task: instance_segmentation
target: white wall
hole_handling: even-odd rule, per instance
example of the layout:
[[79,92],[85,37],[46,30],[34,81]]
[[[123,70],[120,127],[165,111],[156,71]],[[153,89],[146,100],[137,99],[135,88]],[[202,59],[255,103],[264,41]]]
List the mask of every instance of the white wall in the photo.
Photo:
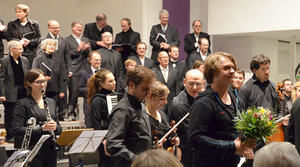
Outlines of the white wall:
[[208,11],[208,32],[213,35],[216,34],[229,34],[234,33],[255,32],[266,31],[283,30],[300,29],[300,14],[299,10],[300,2],[299,0],[285,0],[287,1],[279,0],[209,0]]
[[208,28],[208,0],[190,0],[190,32],[193,32],[192,26],[191,26],[193,21],[197,19],[200,19],[202,22],[202,31],[207,32]]

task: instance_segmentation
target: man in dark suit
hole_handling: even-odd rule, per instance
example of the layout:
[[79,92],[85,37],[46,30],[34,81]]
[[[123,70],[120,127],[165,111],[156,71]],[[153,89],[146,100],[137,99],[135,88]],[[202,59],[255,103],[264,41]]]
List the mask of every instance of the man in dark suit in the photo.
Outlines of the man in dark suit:
[[5,121],[5,128],[7,133],[6,140],[8,142],[13,142],[14,136],[12,120],[13,122],[13,116],[14,110],[17,100],[26,97],[26,91],[24,87],[24,77],[26,73],[29,69],[29,63],[26,57],[22,57],[23,49],[22,43],[18,41],[13,40],[8,43],[8,48],[10,52],[10,55],[1,59],[0,74],[0,99],[3,103],[4,107]]
[[209,41],[205,38],[200,38],[198,41],[199,52],[195,52],[191,53],[192,54],[188,56],[186,60],[186,65],[188,70],[191,69],[193,69],[193,66],[196,60],[200,60],[200,61],[204,62],[207,57],[208,55],[209,57],[208,47],[209,49]]
[[181,89],[182,91],[184,87],[183,86],[183,82],[184,76],[186,72],[186,63],[183,61],[178,60],[179,56],[179,48],[176,46],[170,46],[168,53],[170,57],[170,67],[176,69],[178,73],[177,73],[179,80],[180,91]]
[[180,44],[179,35],[176,27],[172,26],[168,24],[169,14],[167,10],[166,9],[162,9],[159,13],[159,18],[161,22],[162,23],[152,26],[152,28],[150,34],[150,44],[153,46],[152,51],[151,59],[156,63],[154,64],[159,64],[157,61],[157,56],[160,51],[168,51],[170,45],[179,46]]
[[128,57],[128,56],[133,55],[135,54],[136,48],[136,44],[141,41],[139,33],[132,30],[131,25],[131,20],[128,18],[124,18],[122,19],[121,20],[121,24],[122,32],[118,33],[116,36],[115,40],[115,44],[128,44],[131,46],[129,47],[128,45],[124,45],[120,47],[117,47],[117,51],[121,53],[122,59],[123,64]]
[[120,53],[119,54],[116,50],[112,49],[112,35],[110,32],[106,32],[102,34],[102,38],[104,45],[103,45],[104,47],[99,49],[98,52],[101,54],[102,58],[102,68],[106,68],[107,69],[113,73],[115,77],[116,82],[117,81],[123,69],[123,66]]
[[107,17],[105,14],[101,13],[96,16],[96,22],[86,24],[84,30],[83,36],[84,36],[89,39],[91,44],[92,50],[96,50],[101,48],[104,45],[102,39],[102,34],[105,32],[109,32],[112,34],[113,34],[113,30],[111,26],[107,24]]
[[[55,20],[49,20],[48,23],[48,34],[43,36],[39,39],[39,45],[37,49],[37,55],[40,55],[42,51],[41,46],[41,42],[46,39],[48,38],[53,39],[57,41],[57,52],[56,50],[59,59],[62,61],[65,69],[63,70],[67,72],[66,75],[70,72],[71,68],[71,57],[67,55],[68,52],[67,47],[67,43],[65,38],[60,35],[60,24]],[[64,113],[67,111],[65,111],[67,107],[67,96],[63,96],[65,97],[59,99],[58,110],[59,113]],[[64,83],[67,87],[67,80],[64,80]],[[64,92],[65,95],[67,95],[67,92]]]
[[[194,32],[186,35],[184,39],[184,48],[185,52],[189,55],[194,52],[199,52],[198,41],[201,38],[206,38],[209,42],[209,46],[210,44],[210,37],[207,33],[203,32],[201,32],[202,28],[202,22],[199,20],[194,20],[193,24],[192,25]],[[210,53],[210,46],[208,49]]]
[[170,67],[169,62],[169,56],[167,52],[163,51],[161,51],[158,56],[158,61],[160,64],[152,69],[154,71],[157,80],[163,83],[169,88],[170,92],[170,93],[168,97],[168,103],[172,101],[171,100],[179,93],[179,84],[178,71],[174,68]]
[[138,55],[131,56],[127,58],[130,59],[131,59],[137,62],[138,65],[141,65],[146,67],[150,69],[154,66],[153,62],[154,61],[150,59],[145,56],[147,48],[147,46],[145,42],[139,42],[136,46],[136,54]]
[[5,31],[6,27],[5,27],[4,22],[1,17],[0,20],[0,58],[3,58],[4,56],[4,48],[3,41],[1,40],[6,39],[5,33],[7,33]]
[[84,97],[84,105],[83,103],[84,108],[85,122],[86,128],[92,128],[91,114],[90,113],[89,107],[87,103],[87,97],[88,89],[87,85],[88,79],[100,69],[101,63],[101,57],[100,53],[96,51],[91,51],[88,57],[88,62],[91,64],[79,73],[80,77],[78,90],[80,94]]
[[71,69],[68,75],[70,79],[69,86],[69,106],[69,111],[68,115],[72,117],[72,116],[76,116],[75,109],[77,105],[78,89],[78,85],[80,77],[79,72],[84,69],[87,64],[87,60],[86,59],[89,54],[90,50],[90,45],[89,41],[86,37],[82,36],[83,29],[83,25],[80,21],[75,21],[71,23],[72,29],[72,34],[70,35],[66,38],[67,44],[68,49],[67,47],[68,52],[67,56],[71,58]]

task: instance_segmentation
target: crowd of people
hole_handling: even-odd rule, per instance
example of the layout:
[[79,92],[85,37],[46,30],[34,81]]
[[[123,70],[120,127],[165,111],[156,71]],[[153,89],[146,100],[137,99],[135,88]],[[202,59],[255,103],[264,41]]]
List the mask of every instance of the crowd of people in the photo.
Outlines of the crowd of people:
[[[253,166],[264,166],[275,163],[261,162],[266,151],[275,151],[268,149],[264,142],[251,139],[245,140],[234,127],[234,118],[238,112],[254,106],[268,108],[275,112],[278,118],[282,117],[285,135],[285,140],[295,144],[298,151],[300,151],[298,119],[300,119],[297,112],[300,103],[297,99],[300,95],[300,84],[296,82],[295,89],[291,79],[284,80],[281,87],[277,87],[269,80],[271,60],[262,54],[253,57],[249,65],[253,75],[244,85],[245,71],[238,69],[236,59],[229,53],[221,52],[211,53],[209,35],[201,31],[202,23],[199,19],[192,22],[193,31],[184,37],[184,49],[188,56],[184,61],[179,61],[179,48],[180,42],[177,28],[168,24],[169,12],[163,8],[159,13],[160,23],[153,26],[150,32],[150,43],[152,47],[151,58],[146,57],[147,45],[141,40],[140,33],[133,31],[130,18],[122,18],[120,22],[122,30],[113,41],[113,28],[107,24],[107,16],[102,13],[97,15],[94,23],[83,24],[79,21],[72,21],[71,26],[72,34],[65,38],[60,35],[60,23],[55,20],[48,20],[48,34],[41,36],[38,22],[29,19],[29,7],[24,4],[18,4],[15,9],[17,19],[8,23],[7,28],[0,28],[0,49],[2,57],[0,61],[0,99],[4,106],[5,128],[7,132],[6,141],[15,143],[16,149],[20,147],[27,125],[27,120],[33,117],[37,119],[38,126],[33,128],[30,149],[34,146],[41,135],[53,133],[58,136],[61,132],[60,121],[77,119],[78,97],[84,97],[85,126],[97,130],[109,130],[98,150],[100,157],[99,166],[156,166],[156,163],[167,166],[204,167],[236,167],[242,156],[248,159],[243,165],[247,167]],[[56,155],[55,136],[51,136],[43,146],[35,159],[31,162],[30,166],[56,166]],[[299,165],[300,160],[297,151],[291,150],[290,164]],[[7,39],[9,55],[4,57],[2,39]],[[117,99],[118,103],[113,107],[108,101],[108,97]],[[274,153],[267,161],[273,161],[271,157],[280,156]],[[279,144],[281,148],[290,147],[290,144],[283,145]],[[278,164],[287,159],[277,158]],[[181,122],[178,127],[171,129],[177,122]],[[2,19],[0,19],[0,26],[5,27]],[[169,154],[162,150],[169,150]]]

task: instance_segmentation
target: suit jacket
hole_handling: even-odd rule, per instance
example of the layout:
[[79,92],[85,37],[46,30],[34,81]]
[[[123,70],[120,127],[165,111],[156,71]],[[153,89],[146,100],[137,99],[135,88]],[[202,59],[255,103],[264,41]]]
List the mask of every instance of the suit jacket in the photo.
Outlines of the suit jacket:
[[[77,49],[79,44],[77,42],[73,35],[69,35],[66,39],[68,51],[67,57],[71,58],[71,70],[68,70],[73,73],[72,77],[73,76],[79,77],[79,72],[84,69],[87,64],[87,58],[89,54],[90,50],[91,49],[78,51]],[[89,39],[83,36],[81,37],[81,41],[85,41],[83,42],[88,43],[90,42]]]
[[183,82],[184,77],[187,70],[186,69],[186,63],[183,61],[179,61],[179,60],[176,62],[172,62],[170,59],[170,67],[171,67],[177,70],[178,74],[179,84],[180,90],[183,90],[184,89]]
[[[0,30],[0,58],[3,58],[4,54],[3,56],[4,52],[4,48],[3,41],[1,40],[6,39],[6,31],[5,30],[1,32]],[[3,22],[2,18],[0,18],[0,24],[4,25],[4,20]]]
[[[66,86],[64,82],[66,80],[67,76],[66,72],[64,70],[63,64],[56,52],[51,55],[48,55],[43,52],[41,54],[37,55],[34,59],[32,67],[33,69],[36,68],[41,69],[46,75],[51,77],[51,80],[48,81],[47,87],[46,91],[49,92],[58,92],[56,93],[62,92],[66,92]],[[52,71],[52,72],[43,65],[42,64],[42,63],[46,64]]]
[[[8,56],[1,59],[0,77],[0,96],[5,96],[7,102],[16,102],[17,100],[17,94],[18,92],[17,87],[15,84],[14,76],[12,66],[10,60],[10,56]],[[26,57],[22,56],[19,58],[21,58],[24,75],[25,78],[25,75],[30,68],[29,65],[29,63]]]
[[[146,67],[150,69],[153,68],[154,64],[152,59],[150,59],[145,56],[144,65]],[[139,55],[136,55],[128,57],[128,59],[131,59],[137,62],[138,65],[142,65],[142,63],[138,56]]]
[[[196,39],[194,35],[194,33],[190,33],[186,35],[185,34],[184,43],[184,48],[185,52],[189,55],[188,56],[193,52],[197,51],[197,47],[195,47]],[[210,37],[207,33],[203,32],[200,32],[199,36],[199,40],[200,38],[204,38],[208,39],[209,43],[209,46],[210,44]],[[210,46],[209,47],[209,54],[210,52]]]
[[[201,56],[199,52],[193,52],[192,54],[187,57],[185,62],[186,62],[187,71],[188,70],[193,69],[194,62],[197,60],[204,61]],[[209,56],[209,55],[210,54],[206,55]]]
[[[59,36],[58,41],[58,50],[56,51],[59,58],[64,62],[64,66],[66,70],[66,72],[69,72],[69,69],[71,69],[71,57],[67,56],[68,50],[67,43],[65,38],[61,36]],[[37,55],[41,54],[41,52],[43,52],[41,48],[41,42],[46,39],[49,38],[49,39],[53,39],[50,34],[49,32],[48,34],[41,37],[40,38],[38,42]]]
[[[32,38],[33,39],[29,39],[30,41],[29,45],[27,45],[24,49],[23,55],[35,54],[35,51],[38,45],[38,40],[41,36],[38,22],[30,19],[28,19],[28,23],[31,29],[31,33],[32,31],[34,34]],[[21,32],[20,28],[19,30],[20,22],[17,18],[16,20],[9,22],[7,28],[7,39],[8,41],[15,40],[21,40],[23,37],[23,32]],[[27,33],[29,32],[24,32]]]
[[98,51],[101,55],[102,60],[101,63],[101,67],[107,69],[113,73],[115,77],[116,82],[117,81],[123,71],[123,66],[120,53],[113,49],[110,50],[104,47],[102,49],[101,47]]
[[150,44],[153,46],[152,50],[152,54],[151,59],[155,61],[153,62],[157,62],[157,56],[160,51],[161,51],[160,46],[160,42],[159,42],[156,40],[158,33],[164,34],[166,35],[167,43],[170,45],[179,46],[180,44],[179,35],[176,27],[173,26],[168,24],[168,26],[166,32],[163,32],[162,27],[161,29],[161,24],[153,25],[150,33]]
[[289,120],[288,131],[288,141],[295,145],[295,146],[297,150],[299,154],[300,152],[300,111],[299,113],[300,107],[300,98],[298,98],[294,103],[291,110],[291,116]]
[[178,74],[177,70],[169,66],[168,77],[167,84],[165,81],[161,70],[159,65],[151,69],[154,71],[157,80],[163,83],[169,88],[170,92],[169,96],[168,97],[168,103],[172,101],[171,100],[180,92],[179,87],[180,89],[179,83]]
[[[32,149],[38,141],[43,134],[49,134],[51,133],[42,131],[42,126],[47,120],[46,115],[44,110],[43,112],[35,101],[31,96],[22,99],[17,102],[14,112],[14,117],[13,121],[15,136],[15,143],[14,147],[17,148],[21,148],[22,143],[25,132],[25,130],[27,126],[27,120],[32,117],[36,118],[36,125],[40,125],[33,128],[32,132],[31,139],[29,146]],[[61,127],[58,120],[56,109],[56,105],[54,100],[50,98],[47,98],[48,104],[48,109],[50,113],[51,117],[57,124],[57,129],[53,132],[57,135],[61,133]],[[49,147],[46,149],[56,149],[54,148],[50,148],[49,145],[52,141],[50,137],[43,145],[43,147]],[[47,154],[47,151],[43,153]]]
[[113,34],[113,30],[111,26],[110,25],[106,25],[100,32],[97,27],[96,22],[92,23],[89,23],[85,25],[83,36],[89,39],[91,44],[92,50],[96,50],[101,48],[100,46],[96,44],[97,41],[101,41],[102,39],[102,33],[107,32],[109,32]]
[[80,77],[78,90],[81,95],[82,96],[86,98],[87,98],[88,88],[87,89],[87,84],[88,80],[93,74],[91,67],[92,66],[87,66],[84,70],[80,71],[79,75]]
[[[128,56],[133,55],[136,53],[136,44],[141,41],[140,36],[141,35],[137,32],[132,31],[132,29],[130,29],[128,33],[130,33],[129,38],[129,44],[131,44],[131,48],[130,48],[127,50],[125,50],[121,51],[122,59],[125,61],[126,60]],[[124,34],[124,32],[121,32],[117,34],[115,40],[115,44],[122,44],[124,40],[124,38],[126,38],[126,36]]]

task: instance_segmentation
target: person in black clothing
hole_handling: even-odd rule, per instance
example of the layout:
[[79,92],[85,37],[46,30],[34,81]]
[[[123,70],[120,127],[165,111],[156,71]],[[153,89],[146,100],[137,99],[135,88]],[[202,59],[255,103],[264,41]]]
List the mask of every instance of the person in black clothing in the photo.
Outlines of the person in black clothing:
[[286,79],[282,81],[283,86],[282,90],[283,92],[283,96],[281,102],[280,100],[281,106],[281,114],[284,118],[283,117],[283,122],[284,138],[286,142],[287,140],[288,130],[289,116],[288,116],[291,112],[290,113],[292,106],[293,102],[292,101],[292,90],[294,89],[293,87],[293,83],[290,79]]
[[190,124],[188,132],[189,142],[194,149],[194,160],[193,165],[199,167],[233,167],[238,165],[240,159],[239,155],[243,155],[247,158],[253,158],[254,156],[252,148],[253,144],[255,147],[255,141],[251,141],[247,144],[241,140],[236,131],[233,120],[237,110],[244,109],[240,99],[229,91],[228,91],[233,79],[236,66],[236,62],[232,55],[224,52],[217,52],[208,57],[205,63],[205,70],[204,74],[208,84],[211,85],[207,87],[206,91],[200,94],[190,109]]
[[7,30],[7,39],[8,41],[15,40],[21,40],[19,41],[23,43],[24,50],[23,55],[24,56],[29,60],[30,66],[31,68],[33,60],[35,56],[37,47],[38,45],[38,41],[41,36],[38,22],[35,21],[28,18],[29,11],[30,9],[27,5],[23,4],[18,4],[15,9],[17,19],[8,23]]
[[116,36],[115,40],[115,44],[127,44],[120,47],[117,47],[117,52],[118,50],[121,54],[122,58],[122,63],[124,63],[130,55],[131,56],[135,55],[136,48],[136,44],[141,41],[139,33],[132,30],[131,25],[131,20],[128,18],[124,18],[122,19],[121,20],[121,24],[122,32],[118,33]]
[[14,135],[13,134],[13,127],[12,123],[14,110],[17,100],[26,97],[26,91],[24,87],[24,77],[26,73],[30,68],[27,58],[22,56],[23,48],[22,44],[18,41],[8,41],[9,56],[1,59],[0,74],[0,100],[3,102],[5,115],[4,116],[5,123],[4,125],[7,133],[6,137],[6,141],[12,143]]
[[4,24],[4,22],[2,18],[0,18],[0,58],[3,58],[4,56],[4,48],[3,41],[1,40],[6,39],[6,28]]
[[117,82],[117,86],[116,91],[122,94],[125,94],[127,85],[126,84],[126,75],[128,70],[130,70],[134,69],[134,68],[136,65],[137,64],[136,61],[135,61],[131,59],[127,59],[124,63],[124,64],[126,71],[127,72],[123,72]]
[[[49,98],[44,99],[41,90],[45,90],[47,85],[46,77],[42,71],[38,69],[32,69],[27,72],[24,80],[28,95],[27,97],[22,99],[17,102],[14,113],[14,118],[13,125],[14,123],[15,141],[15,148],[21,148],[22,143],[27,125],[27,121],[33,116],[36,120],[36,125],[39,125],[33,128],[29,145],[29,149],[32,149],[36,144],[42,135],[46,134],[50,134],[50,131],[54,131],[55,135],[59,135],[61,132],[61,127],[58,121],[57,115],[55,109],[56,108],[54,100]],[[43,143],[41,148],[35,157],[29,165],[29,166],[34,167],[56,167],[57,163],[57,159],[56,144],[52,137],[51,137]],[[50,112],[51,118],[50,122],[47,118],[46,113],[47,109]],[[45,109],[45,99],[48,103],[48,107]]]
[[[181,120],[187,113],[190,113],[190,109],[189,109],[193,103],[195,98],[197,97],[199,93],[204,91],[205,89],[205,83],[203,73],[196,69],[192,69],[187,72],[183,81],[183,82],[185,89],[183,90],[175,97],[173,99],[170,106],[170,111],[172,111],[170,114],[170,120],[174,120],[177,122]],[[189,125],[189,117],[188,117],[178,126],[177,135],[179,136],[181,143],[179,147],[181,148],[182,152],[182,157],[181,161],[184,165],[186,167],[191,167],[193,162],[193,157],[192,150],[189,146],[187,141],[188,135],[187,133]]]
[[128,91],[125,95],[120,101],[113,109],[110,118],[111,118],[108,129],[108,132],[106,136],[107,142],[107,151],[111,156],[113,160],[113,166],[129,167],[138,154],[152,148],[152,140],[151,129],[148,115],[144,112],[142,112],[142,103],[150,92],[150,88],[155,80],[155,76],[153,72],[147,68],[143,66],[138,65],[132,70],[128,71],[126,81],[128,87]]
[[107,24],[107,16],[103,13],[96,15],[96,22],[92,23],[85,24],[83,36],[89,39],[89,42],[90,40],[92,50],[96,50],[102,48],[100,47],[104,47],[104,44],[102,40],[102,34],[105,32],[109,32],[112,34],[113,34],[113,30],[111,26]]
[[[32,67],[33,69],[36,68],[41,69],[46,75],[47,80],[48,78],[48,85],[46,91],[46,96],[50,98],[54,99],[58,107],[61,98],[62,99],[65,95],[64,92],[66,92],[66,86],[64,82],[65,79],[66,81],[67,75],[63,63],[57,54],[56,49],[56,44],[57,44],[55,40],[47,38],[41,42],[41,48],[43,51],[34,59]],[[59,116],[59,120],[64,120],[65,113],[63,112],[62,112],[58,114]],[[56,111],[58,111],[58,108],[57,109]]]

